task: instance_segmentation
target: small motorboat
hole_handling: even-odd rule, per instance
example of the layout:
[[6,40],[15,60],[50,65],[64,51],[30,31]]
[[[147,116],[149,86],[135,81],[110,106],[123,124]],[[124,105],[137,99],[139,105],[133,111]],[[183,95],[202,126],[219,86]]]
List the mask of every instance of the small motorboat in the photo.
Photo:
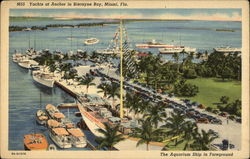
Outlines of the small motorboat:
[[46,138],[43,134],[39,133],[35,133],[33,134],[29,134],[24,136],[24,146],[25,150],[33,151],[36,150],[47,150],[48,146],[48,143]]
[[84,39],[84,44],[88,45],[92,45],[98,43],[99,41],[99,39],[95,38],[90,38],[85,40]]
[[38,124],[42,125],[46,125],[48,118],[47,114],[43,111],[44,110],[39,109],[36,114],[36,120]]

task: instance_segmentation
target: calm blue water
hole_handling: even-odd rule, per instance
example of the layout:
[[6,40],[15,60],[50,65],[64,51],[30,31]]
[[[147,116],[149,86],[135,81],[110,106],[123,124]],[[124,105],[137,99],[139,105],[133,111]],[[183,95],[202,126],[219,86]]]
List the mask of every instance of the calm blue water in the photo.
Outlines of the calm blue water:
[[[223,45],[230,45],[233,47],[241,47],[241,22],[227,22],[205,21],[162,21],[160,22],[136,22],[126,23],[125,25],[127,29],[128,37],[132,48],[137,43],[150,41],[153,39],[160,42],[179,45],[181,44],[187,46],[194,47],[200,50],[211,50],[215,47]],[[33,82],[30,72],[21,68],[10,60],[9,65],[10,72],[9,73],[9,104],[9,150],[23,150],[23,136],[32,131],[35,127],[37,132],[38,131],[44,132],[47,136],[47,130],[42,127],[35,124],[34,115],[40,107],[40,91],[42,99],[41,102],[43,107],[49,103],[56,105],[65,102],[71,102],[75,101],[72,97],[57,87],[50,89],[40,86]],[[10,45],[9,58],[13,54],[15,49],[24,52],[29,46],[34,47],[38,50],[44,49],[46,48],[52,51],[59,50],[66,52],[70,50],[76,51],[78,49],[86,50],[90,52],[96,49],[102,49],[107,47],[113,37],[117,27],[116,25],[110,25],[103,27],[67,28],[52,28],[45,31],[14,32],[10,32]],[[100,22],[100,20],[91,20],[85,21],[81,20],[73,21],[62,21],[56,20],[54,21],[44,21],[14,22],[10,22],[10,25],[27,26],[43,26],[49,24],[75,24],[91,22]],[[83,43],[84,39],[89,38],[94,37],[100,40],[99,44],[88,46],[84,46]],[[236,29],[236,32],[218,32],[210,29]],[[75,117],[73,113],[77,110],[70,110],[70,118],[76,122],[80,119]],[[150,49],[154,54],[158,54],[158,49]],[[171,56],[166,56],[166,58],[171,59]],[[66,114],[67,114],[67,110],[63,110]],[[75,150],[82,150],[80,149],[72,148]],[[143,49],[140,51],[148,51]],[[52,143],[49,138],[48,137],[50,143]],[[72,37],[72,40],[68,39]]]

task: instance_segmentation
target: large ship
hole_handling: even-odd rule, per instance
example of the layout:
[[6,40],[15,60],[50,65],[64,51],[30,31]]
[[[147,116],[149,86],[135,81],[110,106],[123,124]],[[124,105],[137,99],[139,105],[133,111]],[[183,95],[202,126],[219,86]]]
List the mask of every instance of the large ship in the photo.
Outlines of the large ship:
[[33,71],[32,76],[34,80],[35,81],[42,85],[44,85],[44,86],[52,88],[54,85],[54,76],[53,74],[42,70],[37,70],[39,71]]
[[228,46],[226,47],[222,47],[214,48],[215,51],[223,53],[228,53],[241,52],[241,48],[233,48]]

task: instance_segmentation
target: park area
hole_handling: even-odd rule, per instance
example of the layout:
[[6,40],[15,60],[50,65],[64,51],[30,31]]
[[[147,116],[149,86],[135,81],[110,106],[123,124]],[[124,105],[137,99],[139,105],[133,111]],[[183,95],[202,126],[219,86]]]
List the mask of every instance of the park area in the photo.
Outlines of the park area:
[[241,82],[239,81],[233,80],[227,81],[229,80],[222,81],[221,79],[215,78],[197,78],[195,79],[187,80],[187,83],[193,84],[199,87],[199,92],[196,96],[192,97],[186,97],[184,98],[189,99],[192,101],[196,101],[200,103],[205,105],[206,107],[210,106],[209,107],[215,108],[218,106],[215,104],[220,103],[220,97],[224,96],[228,96],[229,98],[229,102],[232,102],[237,99],[241,99]]

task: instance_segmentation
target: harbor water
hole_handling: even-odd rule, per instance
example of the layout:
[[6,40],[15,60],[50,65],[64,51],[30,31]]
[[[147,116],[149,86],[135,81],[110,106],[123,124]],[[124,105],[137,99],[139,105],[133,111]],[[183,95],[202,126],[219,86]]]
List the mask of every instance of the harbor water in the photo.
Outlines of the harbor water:
[[[9,44],[10,48],[9,53],[9,150],[24,150],[23,143],[23,136],[33,131],[42,132],[47,136],[49,143],[53,143],[48,136],[48,131],[45,127],[35,124],[35,114],[38,109],[43,108],[50,103],[56,105],[63,103],[74,102],[74,98],[65,92],[60,88],[56,86],[51,89],[39,85],[32,80],[31,71],[21,68],[15,63],[13,63],[11,57],[15,50],[23,52],[29,47],[33,47],[37,50],[45,49],[56,50],[60,50],[66,52],[70,50],[76,51],[78,48],[90,52],[99,49],[107,48],[117,29],[117,25],[113,25],[78,28],[50,28],[44,31],[33,31],[9,32]],[[125,24],[127,31],[128,39],[132,49],[138,43],[147,42],[153,39],[159,42],[178,45],[183,45],[196,48],[199,50],[211,50],[215,47],[229,45],[233,47],[241,47],[241,23],[239,22],[183,21],[156,21],[150,22],[130,22]],[[72,24],[100,22],[100,20],[90,20],[86,21],[82,20],[73,21],[51,20],[49,21],[10,22],[10,25],[21,26],[44,26],[48,24]],[[70,109],[68,115],[68,110],[64,108],[63,113],[76,123],[81,119],[79,117],[75,117],[74,113],[79,110],[74,109]],[[97,38],[101,41],[95,45],[85,46],[83,43],[84,39],[91,38]],[[224,31],[215,31],[214,29],[234,29],[234,32]],[[158,49],[150,49],[154,54],[158,54]],[[83,149],[73,148],[67,150],[88,150],[89,148]],[[166,58],[171,60],[171,55],[166,55]],[[143,49],[139,51],[148,51]],[[85,132],[88,134],[92,134],[89,132]]]

